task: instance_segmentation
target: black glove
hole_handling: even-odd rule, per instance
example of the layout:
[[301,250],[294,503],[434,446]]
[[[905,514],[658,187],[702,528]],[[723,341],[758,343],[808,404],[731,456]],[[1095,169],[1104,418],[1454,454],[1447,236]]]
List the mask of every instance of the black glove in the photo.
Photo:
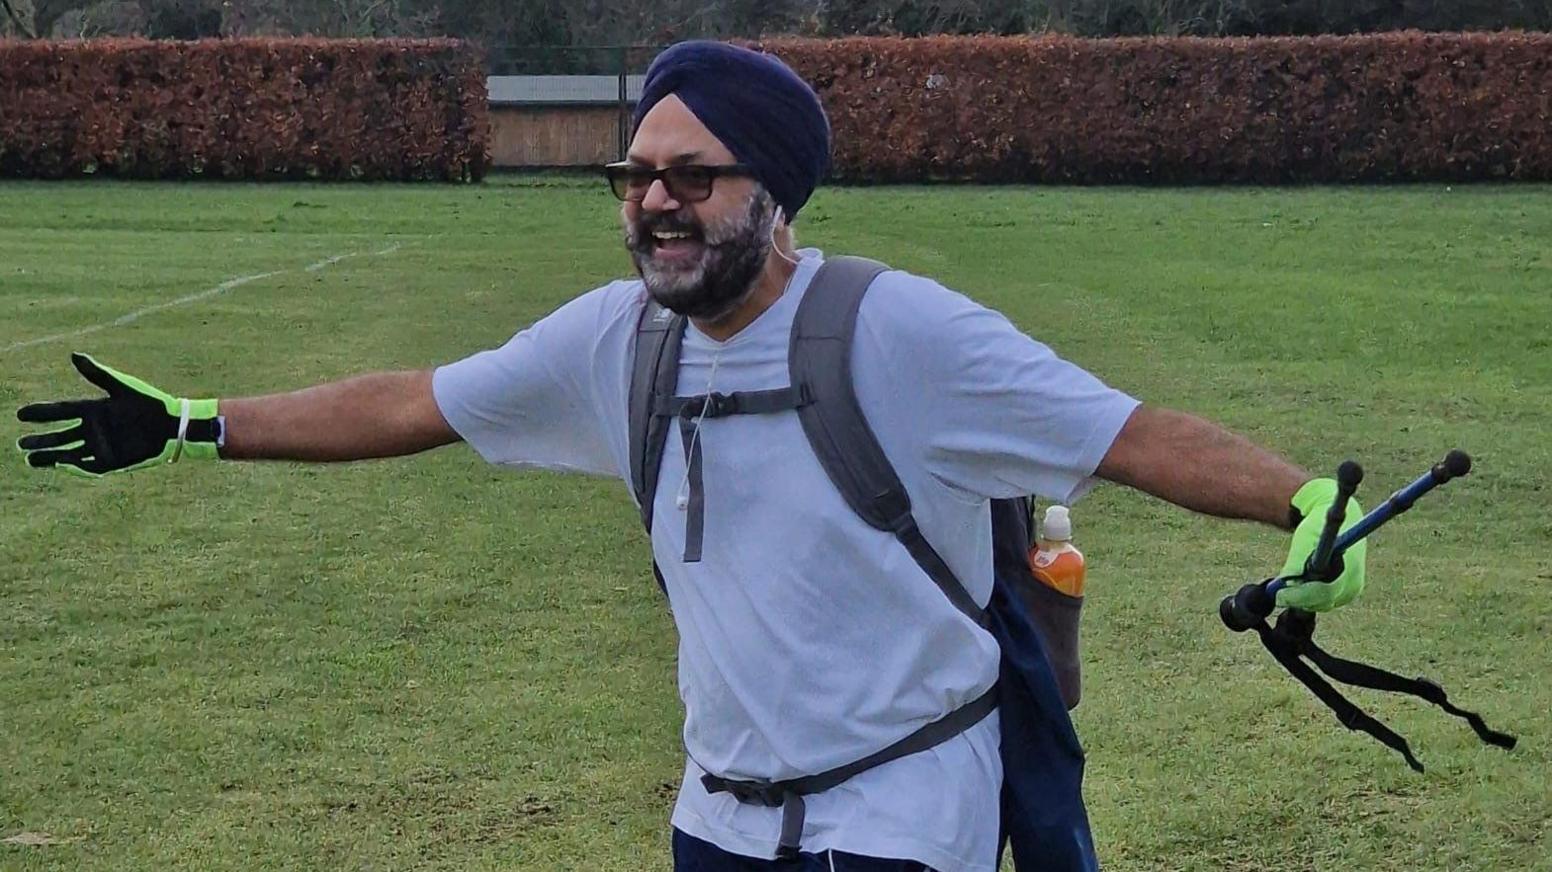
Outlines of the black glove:
[[73,353],[70,360],[87,380],[108,393],[105,398],[31,404],[17,410],[20,421],[39,423],[79,422],[56,430],[22,437],[17,444],[33,468],[54,468],[91,478],[186,458],[217,459],[220,430],[216,399],[178,399],[132,376],[101,365],[85,354]]

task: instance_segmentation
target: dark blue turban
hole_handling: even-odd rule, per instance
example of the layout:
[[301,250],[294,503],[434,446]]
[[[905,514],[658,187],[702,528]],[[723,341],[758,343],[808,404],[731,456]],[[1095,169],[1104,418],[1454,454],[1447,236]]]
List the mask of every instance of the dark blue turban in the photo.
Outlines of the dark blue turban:
[[673,45],[652,62],[633,118],[633,130],[658,102],[670,94],[677,95],[698,119],[729,149],[738,161],[749,166],[791,222],[821,180],[829,165],[830,125],[814,90],[786,65],[773,56],[719,42],[691,41]]

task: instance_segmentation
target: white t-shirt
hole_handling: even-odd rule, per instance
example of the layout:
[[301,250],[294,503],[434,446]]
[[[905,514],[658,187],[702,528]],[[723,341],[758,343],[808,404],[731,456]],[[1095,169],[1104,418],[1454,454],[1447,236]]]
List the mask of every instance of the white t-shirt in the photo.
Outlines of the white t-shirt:
[[[862,759],[977,697],[996,682],[1000,658],[994,638],[956,609],[891,534],[867,526],[849,508],[812,453],[795,412],[710,418],[699,429],[705,507],[701,561],[684,562],[687,514],[676,503],[687,473],[679,426],[669,428],[655,501],[652,541],[679,633],[679,691],[687,713],[683,736],[689,759],[672,824],[736,854],[774,857],[782,812],[705,792],[698,778],[704,770],[726,778],[780,780],[814,774]],[[861,408],[909,493],[920,529],[980,605],[988,601],[993,581],[988,499],[1033,494],[1070,503],[1094,485],[1091,475],[1137,403],[1021,333],[1006,318],[928,279],[892,270],[880,276],[862,302],[853,349],[853,377]],[[628,394],[636,327],[646,296],[640,281],[619,281],[582,295],[497,348],[436,370],[434,397],[450,425],[491,463],[613,475],[629,482]],[[996,715],[958,737],[863,773],[832,790],[808,797],[802,848],[913,860],[945,872],[994,872],[1001,776]],[[779,301],[731,339],[718,343],[690,325],[683,341],[678,396],[776,389],[787,385],[791,320],[823,256],[810,248]]]

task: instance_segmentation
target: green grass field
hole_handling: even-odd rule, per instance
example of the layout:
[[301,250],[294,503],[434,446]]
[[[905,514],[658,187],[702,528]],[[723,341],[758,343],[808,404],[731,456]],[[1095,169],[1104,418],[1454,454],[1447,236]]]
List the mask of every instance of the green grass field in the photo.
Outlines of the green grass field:
[[[1421,777],[1368,737],[1345,731],[1249,637],[1226,633],[1214,613],[1219,596],[1281,564],[1283,537],[1259,528],[1200,517],[1106,486],[1073,510],[1078,539],[1090,562],[1084,702],[1075,716],[1089,753],[1088,797],[1103,860],[1111,870],[1552,870],[1548,713],[1552,708],[1552,189],[1436,186],[1330,190],[823,189],[799,222],[801,244],[874,256],[935,277],[999,309],[1063,354],[1144,399],[1209,415],[1323,472],[1349,456],[1366,463],[1368,507],[1456,445],[1476,455],[1478,471],[1432,496],[1371,541],[1369,593],[1321,625],[1330,650],[1443,682],[1456,700],[1523,738],[1513,754],[1481,747],[1465,726],[1422,704],[1355,690],[1352,698],[1410,738],[1430,770]],[[457,446],[419,458],[341,466],[185,465],[93,482],[27,470],[14,451],[0,455],[0,838],[46,832],[53,845],[0,844],[0,870],[235,869],[666,870],[667,819],[681,766],[672,625],[650,579],[645,541],[621,482],[497,471]],[[0,443],[25,433],[9,411],[23,402],[84,394],[66,354],[79,349],[182,395],[266,393],[371,369],[431,366],[498,343],[569,298],[627,271],[612,197],[590,179],[498,178],[476,188],[5,183],[0,192]]]

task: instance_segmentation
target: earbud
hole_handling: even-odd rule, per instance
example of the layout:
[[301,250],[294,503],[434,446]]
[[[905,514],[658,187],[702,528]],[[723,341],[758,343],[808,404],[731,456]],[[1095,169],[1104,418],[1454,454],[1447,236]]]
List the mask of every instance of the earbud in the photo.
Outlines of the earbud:
[[780,257],[795,267],[799,266],[799,262],[785,253],[777,242],[776,237],[776,226],[785,220],[784,208],[777,204],[774,214],[774,218],[771,231],[771,242],[772,250]]
[[675,505],[680,510],[687,510],[689,503],[689,499],[688,495],[681,493],[676,496]]

